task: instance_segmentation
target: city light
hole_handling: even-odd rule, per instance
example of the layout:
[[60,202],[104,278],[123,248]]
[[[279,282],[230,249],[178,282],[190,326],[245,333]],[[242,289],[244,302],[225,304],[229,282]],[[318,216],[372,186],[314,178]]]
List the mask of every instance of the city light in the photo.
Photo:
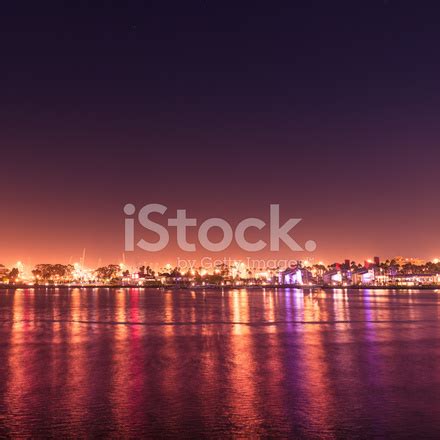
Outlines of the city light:
[[161,269],[154,271],[122,263],[95,268],[86,267],[80,262],[76,262],[72,265],[54,264],[40,264],[32,268],[19,261],[10,268],[0,265],[0,284],[9,286],[34,285],[43,285],[70,286],[74,285],[89,286],[115,285],[124,286],[148,286],[152,287],[167,286],[247,286],[263,285],[334,286],[440,286],[440,260],[436,258],[429,262],[424,262],[416,258],[407,258],[399,257],[380,263],[379,258],[365,259],[365,265],[346,259],[344,263],[333,263],[327,266],[320,260],[316,265],[309,261],[296,261],[290,267],[280,268],[263,267],[257,268],[235,259],[229,264],[224,264],[221,269],[217,267],[193,269],[183,269],[168,263]]

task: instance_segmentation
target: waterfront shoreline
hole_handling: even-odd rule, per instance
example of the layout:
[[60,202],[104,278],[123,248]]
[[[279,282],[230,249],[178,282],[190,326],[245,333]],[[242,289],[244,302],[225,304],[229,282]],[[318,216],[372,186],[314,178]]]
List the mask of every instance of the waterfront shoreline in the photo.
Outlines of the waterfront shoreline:
[[253,290],[276,289],[292,289],[307,290],[320,289],[325,291],[344,290],[436,290],[440,290],[440,285],[404,286],[397,285],[391,286],[360,285],[340,286],[318,285],[291,285],[287,284],[281,285],[277,284],[267,285],[230,285],[226,286],[208,285],[204,286],[200,285],[193,286],[173,285],[165,285],[161,286],[157,285],[152,286],[126,285],[100,285],[96,284],[84,285],[79,284],[65,285],[18,285],[0,284],[0,290],[46,289],[49,290],[63,289],[61,290],[78,289],[133,289],[168,290],[233,290],[242,289]]

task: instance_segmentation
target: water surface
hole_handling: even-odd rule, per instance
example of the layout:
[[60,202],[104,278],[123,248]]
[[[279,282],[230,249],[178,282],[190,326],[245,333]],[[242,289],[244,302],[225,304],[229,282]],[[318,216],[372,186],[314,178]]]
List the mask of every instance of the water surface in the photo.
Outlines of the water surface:
[[26,290],[0,290],[0,438],[157,437],[199,438],[274,437],[339,439],[344,438],[440,438],[440,296],[438,292],[345,290],[333,291],[289,289],[212,291],[163,291],[151,289],[30,289]]

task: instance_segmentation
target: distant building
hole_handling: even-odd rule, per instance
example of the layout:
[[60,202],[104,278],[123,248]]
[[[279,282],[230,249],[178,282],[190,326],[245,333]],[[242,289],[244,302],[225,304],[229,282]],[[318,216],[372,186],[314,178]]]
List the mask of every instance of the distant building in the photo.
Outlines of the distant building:
[[303,283],[302,273],[300,268],[296,267],[292,267],[285,270],[279,273],[279,283],[284,285],[289,284],[295,284],[302,285]]
[[425,261],[421,259],[415,258],[405,258],[401,256],[398,256],[394,258],[394,260],[398,265],[402,266],[406,264],[411,264],[416,266],[420,266],[426,263],[425,262]]
[[292,285],[304,285],[308,284],[313,281],[313,277],[311,272],[308,269],[297,266],[287,268],[287,269],[279,273],[278,277],[279,279],[279,284]]
[[6,276],[8,272],[8,270],[4,265],[0,264],[0,278],[2,278]]
[[323,279],[324,283],[329,285],[332,284],[341,284],[342,282],[342,274],[340,270],[335,269],[327,272],[323,275]]
[[440,283],[440,274],[423,274],[399,274],[395,276],[390,278],[390,284],[394,285],[407,286],[415,286],[426,285],[428,286],[438,284]]
[[377,256],[375,256],[374,259],[374,264],[377,266],[381,265],[380,264],[380,258]]
[[351,276],[351,278],[352,284],[357,285],[366,285],[371,284],[374,282],[375,278],[375,273],[374,268],[364,268],[353,272]]
[[144,285],[150,285],[159,283],[155,276],[149,275],[145,275],[142,280]]

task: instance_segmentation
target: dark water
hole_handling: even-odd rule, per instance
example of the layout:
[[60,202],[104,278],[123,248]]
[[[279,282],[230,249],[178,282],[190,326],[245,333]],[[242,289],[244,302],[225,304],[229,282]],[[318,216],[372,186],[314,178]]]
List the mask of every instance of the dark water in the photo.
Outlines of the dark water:
[[440,438],[440,294],[433,292],[344,291],[307,293],[301,290],[167,291],[133,289],[31,290],[0,291],[0,438],[157,437],[195,438],[274,437],[337,439],[374,438]]

